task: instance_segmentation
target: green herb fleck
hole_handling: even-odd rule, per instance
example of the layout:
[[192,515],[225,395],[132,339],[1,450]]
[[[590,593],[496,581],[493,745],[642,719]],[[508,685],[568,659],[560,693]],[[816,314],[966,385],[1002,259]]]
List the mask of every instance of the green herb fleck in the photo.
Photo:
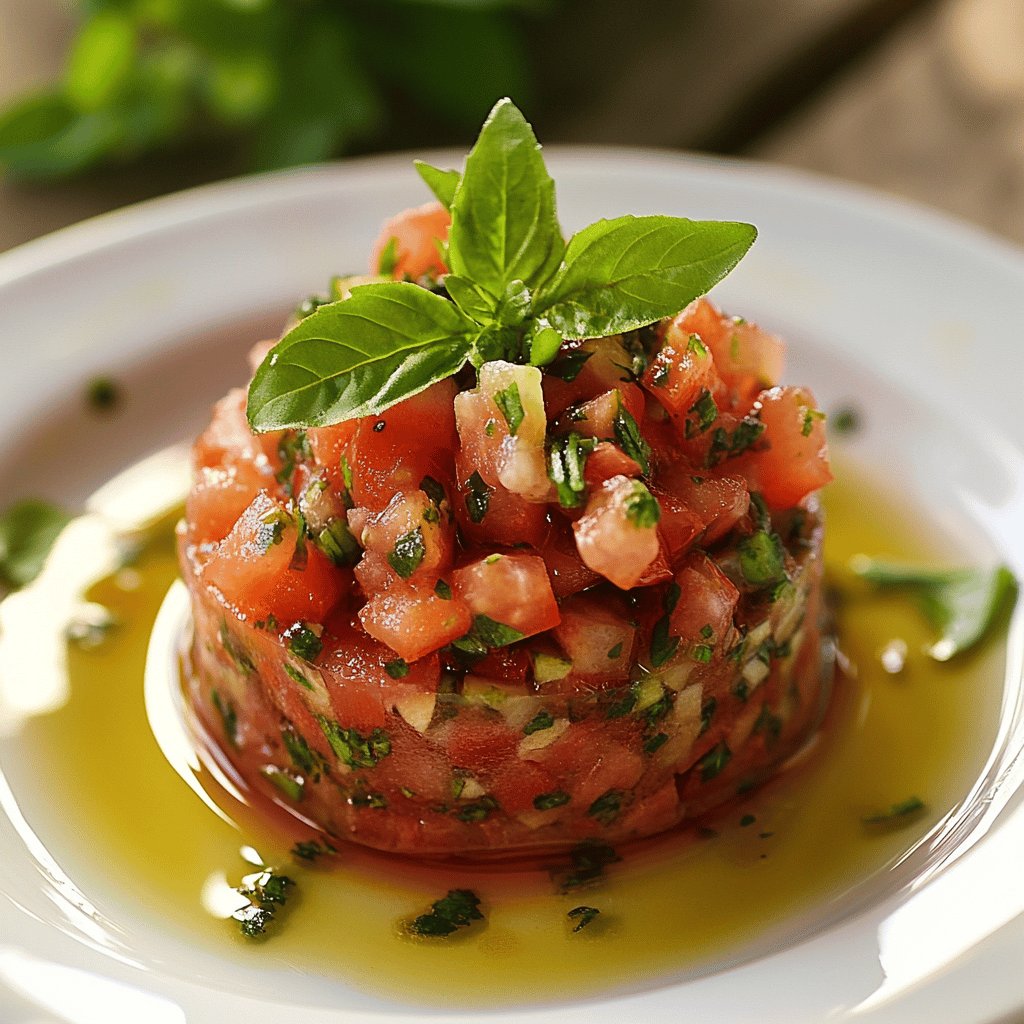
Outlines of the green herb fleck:
[[465,503],[470,520],[474,523],[480,523],[484,518],[488,510],[492,490],[476,470],[466,481],[465,486],[468,492],[465,499]]
[[494,400],[506,421],[510,435],[515,436],[525,417],[525,412],[522,404],[517,382],[513,381],[509,387],[494,394]]
[[585,886],[600,879],[607,866],[621,859],[611,846],[594,840],[588,840],[574,847],[569,856],[568,868],[552,869],[550,873],[560,892],[565,893]]
[[445,897],[433,903],[429,912],[419,916],[407,925],[408,931],[413,935],[424,937],[443,937],[451,934],[460,928],[467,927],[474,921],[483,919],[483,914],[479,911],[480,900],[471,890],[457,889],[449,891]]
[[314,687],[312,683],[306,676],[306,675],[289,663],[284,662],[284,671],[291,679],[308,690],[312,691]]
[[542,709],[528,722],[523,726],[523,733],[526,735],[531,735],[536,732],[545,730],[551,728],[554,724],[554,720],[550,712],[546,709]]
[[621,790],[611,789],[594,800],[588,809],[588,815],[597,819],[601,824],[608,826],[618,817],[621,811],[624,794]]
[[577,933],[594,921],[601,912],[596,908],[582,905],[572,909],[567,912],[567,916],[571,922],[575,922],[572,932]]
[[627,520],[639,529],[653,529],[661,519],[661,509],[657,500],[643,483],[638,480],[633,482],[632,489],[625,501],[625,512]]
[[738,549],[739,565],[745,580],[756,588],[765,587],[779,582],[785,579],[785,551],[781,540],[776,533],[763,530],[759,530],[739,543]]
[[554,361],[545,368],[546,373],[567,382],[573,382],[586,363],[595,354],[591,351],[577,349],[562,352]]
[[394,571],[403,579],[408,579],[422,563],[426,553],[426,549],[421,528],[418,527],[400,536],[396,541],[393,550],[387,554],[387,561]]
[[498,809],[498,803],[493,797],[483,796],[471,802],[466,803],[457,810],[455,816],[458,820],[468,823],[476,823],[486,820],[492,812]]
[[28,499],[10,506],[0,517],[0,581],[12,589],[27,585],[39,574],[51,549],[71,517],[61,509],[47,502]]
[[406,677],[409,673],[409,666],[406,661],[400,658],[397,658],[385,663],[384,668],[387,674],[393,679],[400,679]]
[[305,623],[299,622],[292,626],[283,634],[289,651],[306,661],[313,663],[322,650],[322,642],[319,635]]
[[91,408],[99,412],[108,412],[112,410],[119,404],[121,398],[120,387],[109,377],[96,377],[89,382],[86,389],[86,401]]
[[809,436],[816,421],[824,421],[826,418],[826,414],[819,410],[812,409],[804,406],[801,430],[801,435],[805,437]]
[[616,660],[622,655],[623,647],[623,643],[619,642],[607,651],[607,658],[610,660]]
[[667,734],[663,732],[659,732],[646,739],[643,745],[644,752],[649,755],[654,753],[663,745],[667,742],[669,738]]
[[554,791],[552,792],[540,794],[534,797],[533,804],[536,809],[542,811],[556,808],[567,804],[570,800],[569,794],[563,791]]
[[585,438],[575,432],[571,432],[567,435],[556,438],[551,442],[548,460],[548,475],[555,485],[560,505],[566,508],[578,507],[582,502],[586,487],[584,472],[587,457],[595,449],[597,442],[592,438]]
[[629,411],[620,402],[620,408],[613,422],[614,435],[624,453],[635,461],[644,475],[650,473],[650,465],[649,460],[651,452],[650,447],[642,435],[635,419]]
[[295,886],[295,882],[287,876],[276,872],[272,867],[245,877],[242,883],[237,889],[238,893],[250,902],[230,915],[238,924],[243,935],[249,939],[264,936],[268,927],[275,919],[278,913],[286,904],[291,891]]
[[292,802],[296,803],[300,801],[304,794],[304,780],[288,771],[273,765],[265,765],[260,770],[262,775],[277,788],[279,792]]
[[862,818],[863,825],[875,828],[889,828],[900,827],[919,817],[926,809],[926,803],[917,796],[910,796],[885,810],[873,813]]
[[723,740],[705,754],[697,763],[698,768],[702,782],[708,782],[720,774],[732,757],[732,752]]
[[312,863],[323,857],[336,855],[338,850],[328,842],[319,840],[296,841],[291,850],[291,854],[296,859]]
[[211,701],[221,720],[224,733],[230,745],[237,748],[239,738],[237,712],[233,702],[229,699],[222,698],[218,690],[214,689],[211,693]]
[[453,593],[449,584],[442,579],[438,579],[435,585],[434,590],[436,595],[443,600],[450,601],[453,597]]
[[650,660],[652,668],[659,668],[669,661],[675,654],[680,644],[680,636],[670,635],[670,616],[666,614],[657,620],[652,630],[650,645]]
[[695,419],[686,418],[685,427],[685,436],[689,438],[705,432],[715,421],[718,416],[718,408],[714,398],[709,390],[704,389],[694,404],[689,408],[688,413],[693,415]]
[[391,752],[391,743],[385,731],[378,727],[365,736],[354,728],[346,728],[322,715],[316,715],[317,720],[329,744],[339,760],[353,768],[371,768]]
[[511,627],[496,621],[485,615],[478,615],[474,617],[471,629],[465,636],[453,642],[452,647],[469,654],[482,655],[493,649],[509,645],[523,639],[523,634]]

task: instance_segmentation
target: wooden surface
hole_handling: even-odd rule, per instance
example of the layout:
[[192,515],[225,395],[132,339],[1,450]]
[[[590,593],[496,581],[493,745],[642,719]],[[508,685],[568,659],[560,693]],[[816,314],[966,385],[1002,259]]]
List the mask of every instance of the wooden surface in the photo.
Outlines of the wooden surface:
[[[553,22],[536,25],[542,96],[534,119],[546,141],[607,143],[722,152],[778,162],[864,183],[953,213],[1011,239],[1024,243],[1024,0],[650,0],[628,5],[615,0],[565,0]],[[227,169],[186,154],[137,167],[99,172],[83,180],[55,186],[0,184],[0,250],[103,210],[223,175]],[[57,75],[72,29],[70,0],[0,0],[0,102]]]

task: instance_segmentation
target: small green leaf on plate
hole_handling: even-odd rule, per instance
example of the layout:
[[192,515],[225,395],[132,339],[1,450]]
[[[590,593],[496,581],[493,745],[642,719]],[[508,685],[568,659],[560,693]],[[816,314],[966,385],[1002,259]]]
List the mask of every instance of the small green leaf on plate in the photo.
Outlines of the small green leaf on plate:
[[936,660],[947,661],[981,642],[1002,617],[1013,608],[1019,585],[1009,569],[1001,565],[991,569],[957,569],[937,570],[858,555],[850,561],[850,570],[867,582],[881,589],[902,590],[913,596],[923,615],[941,635],[927,651]]
[[54,543],[71,518],[65,511],[47,502],[29,499],[16,503],[0,515],[0,580],[10,587],[17,588],[27,585],[39,574]]

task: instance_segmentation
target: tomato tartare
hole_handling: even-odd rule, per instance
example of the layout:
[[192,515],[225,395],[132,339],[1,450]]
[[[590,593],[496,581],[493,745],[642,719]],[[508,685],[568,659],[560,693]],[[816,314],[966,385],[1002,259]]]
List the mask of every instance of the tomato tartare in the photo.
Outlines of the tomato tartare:
[[[565,343],[543,368],[494,359],[439,381],[380,413],[304,430],[252,432],[241,389],[226,395],[194,449],[195,476],[180,534],[181,563],[192,596],[195,636],[187,694],[214,747],[244,780],[326,833],[392,851],[440,854],[566,846],[590,839],[614,842],[667,830],[763,780],[807,739],[819,720],[827,685],[821,657],[822,521],[815,493],[830,477],[822,414],[806,388],[778,385],[784,348],[778,338],[700,298],[672,317],[625,334]],[[373,261],[387,248],[392,275],[444,294],[446,270],[435,241],[447,231],[448,213],[437,204],[408,211],[386,224]]]

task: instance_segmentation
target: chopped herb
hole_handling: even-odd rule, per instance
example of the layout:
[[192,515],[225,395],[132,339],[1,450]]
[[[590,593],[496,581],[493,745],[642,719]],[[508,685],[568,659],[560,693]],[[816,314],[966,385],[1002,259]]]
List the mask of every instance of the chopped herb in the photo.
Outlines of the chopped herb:
[[853,407],[843,407],[830,414],[829,419],[832,433],[846,435],[854,433],[861,428],[861,414]]
[[606,718],[611,719],[623,717],[633,710],[637,702],[637,693],[635,687],[630,687],[618,700],[608,705],[605,712]]
[[657,620],[652,630],[650,645],[650,658],[651,666],[655,668],[661,667],[675,655],[680,643],[680,636],[670,635],[670,616],[666,614]]
[[392,235],[388,238],[379,255],[377,273],[381,276],[389,277],[393,276],[397,265],[398,257],[398,238]]
[[575,432],[571,432],[567,435],[556,438],[552,441],[548,459],[548,475],[555,485],[560,505],[566,509],[581,505],[586,487],[584,472],[587,457],[595,449],[597,442],[594,438],[585,438]]
[[597,819],[601,824],[608,826],[617,818],[621,811],[624,792],[612,788],[594,800],[588,809],[588,815]]
[[86,401],[91,408],[100,412],[109,412],[118,405],[121,397],[120,388],[112,379],[105,377],[99,377],[91,380],[88,384],[86,390]]
[[474,523],[480,523],[487,513],[492,490],[486,483],[477,471],[467,479],[464,485],[468,491],[465,501],[470,520]]
[[633,481],[631,493],[625,498],[625,512],[627,520],[639,529],[653,529],[661,519],[661,509],[657,500],[640,480]]
[[469,926],[473,921],[484,919],[479,909],[480,900],[472,891],[463,889],[449,890],[445,897],[433,903],[429,912],[419,916],[408,924],[408,931],[414,935],[424,937],[443,937],[451,934],[460,928]]
[[708,729],[717,709],[717,698],[711,697],[702,704],[701,713],[701,725],[698,735],[703,735]]
[[706,644],[700,644],[694,646],[691,651],[691,656],[693,660],[699,663],[710,663],[713,656],[713,646]]
[[510,435],[515,436],[525,417],[525,413],[522,403],[517,382],[513,381],[509,387],[494,394],[494,400],[506,421]]
[[378,727],[365,736],[356,729],[342,727],[337,722],[318,714],[316,718],[329,744],[339,760],[353,768],[372,768],[384,757],[391,753],[391,743],[385,731]]
[[763,704],[753,728],[754,733],[764,735],[766,744],[770,745],[777,741],[781,734],[783,723],[781,717],[772,712],[768,704]]
[[418,527],[400,536],[396,541],[393,550],[387,554],[387,561],[394,571],[403,579],[408,579],[422,563],[426,553],[426,548],[421,528]]
[[292,626],[283,634],[289,651],[306,661],[313,662],[322,650],[322,642],[319,635],[305,623],[299,622]]
[[482,655],[491,649],[506,646],[523,639],[523,634],[511,627],[496,621],[485,615],[478,615],[474,617],[471,629],[465,636],[453,642],[452,647],[469,654]]
[[238,893],[249,901],[247,905],[235,911],[231,916],[239,925],[242,934],[248,938],[256,938],[264,935],[268,927],[286,903],[291,889],[296,885],[287,875],[279,874],[273,868],[267,868],[245,878],[237,889]]
[[290,517],[283,509],[275,508],[262,515],[256,530],[255,544],[260,554],[264,555],[273,547],[281,543],[284,535],[285,526],[290,523]]
[[747,681],[741,677],[733,682],[730,688],[730,692],[741,702],[746,702],[749,696],[750,689]]
[[926,808],[926,803],[916,796],[911,796],[906,799],[892,805],[888,809],[863,817],[862,821],[866,826],[875,827],[899,827],[918,817]]
[[674,580],[666,589],[663,599],[663,607],[666,614],[669,615],[675,610],[682,593],[681,588]]
[[385,796],[379,793],[359,791],[350,796],[348,800],[349,804],[355,807],[363,808],[384,809],[388,808],[388,802]]
[[350,567],[356,564],[362,556],[362,549],[350,530],[344,518],[339,517],[330,521],[326,527],[319,532],[314,539],[314,544],[334,565]]
[[401,679],[408,675],[409,671],[409,666],[406,661],[400,658],[397,658],[384,664],[384,668],[387,674],[393,679]]
[[705,462],[708,467],[714,467],[727,458],[738,456],[752,447],[764,433],[765,426],[755,415],[746,415],[736,426],[730,434],[724,427],[716,428],[712,435],[712,440]]
[[747,813],[742,816],[739,821],[740,827],[748,827],[756,822],[756,817],[752,814]]
[[447,498],[443,485],[431,476],[426,476],[421,481],[419,487],[435,505],[439,507]]
[[58,507],[47,502],[32,499],[19,502],[6,509],[0,517],[0,581],[13,589],[27,585],[39,574],[51,549],[71,517]]
[[312,691],[314,687],[310,680],[299,670],[285,661],[284,666],[284,671],[290,678],[308,690]]
[[449,584],[442,579],[438,579],[435,585],[434,590],[436,595],[443,600],[452,600],[453,596],[452,590]]
[[619,642],[612,647],[607,653],[608,660],[614,660],[621,657],[623,649],[623,643]]
[[351,492],[353,488],[353,473],[349,462],[346,455],[342,454],[339,461],[340,468],[344,485],[347,492]]
[[700,358],[707,358],[709,353],[699,334],[690,334],[687,343],[687,351],[698,356]]
[[702,639],[709,640],[713,638],[714,632],[710,623],[703,625],[700,631],[700,635]]
[[498,803],[493,797],[484,796],[460,807],[455,816],[458,820],[469,823],[476,823],[486,820],[494,810],[498,809]]
[[211,701],[221,720],[225,736],[232,747],[238,747],[238,725],[237,712],[233,703],[230,699],[224,700],[215,688],[211,693]]
[[776,533],[763,530],[759,530],[739,543],[738,552],[740,569],[746,581],[757,588],[764,587],[780,582],[785,579],[785,552],[780,538]]
[[586,363],[594,353],[580,349],[560,353],[555,360],[545,367],[545,372],[562,380],[570,383],[574,381]]
[[587,926],[600,914],[600,910],[596,908],[588,906],[578,906],[568,911],[567,916],[570,920],[575,922],[573,929],[573,933],[577,933]]
[[731,759],[732,753],[727,744],[723,740],[704,755],[697,763],[702,782],[707,782],[719,775]]
[[646,706],[638,713],[649,729],[665,718],[673,706],[674,696],[673,692],[665,690],[659,698]]
[[278,454],[282,465],[275,477],[278,483],[282,484],[286,494],[290,497],[292,493],[292,480],[297,464],[307,460],[311,457],[311,451],[305,431],[286,431],[278,443]]
[[693,420],[688,417],[685,423],[685,437],[690,438],[706,431],[715,421],[718,417],[718,408],[714,398],[709,390],[704,389],[695,403],[689,408],[688,413],[693,415],[697,418]]
[[824,421],[827,415],[822,411],[804,407],[801,431],[802,436],[806,437],[809,436],[816,421]]
[[978,569],[934,570],[859,556],[851,561],[851,569],[860,577],[880,588],[905,591],[914,598],[922,614],[941,636],[928,650],[929,655],[938,661],[945,661],[979,644],[1009,612],[1017,599],[1018,583],[1005,565],[990,570]]
[[270,782],[289,800],[298,803],[304,795],[304,780],[288,771],[272,765],[265,765],[259,772]]
[[528,735],[551,728],[554,724],[554,720],[550,712],[546,709],[542,709],[528,722],[524,726],[522,730],[524,734]]
[[556,808],[567,804],[570,800],[569,794],[563,791],[554,791],[547,793],[540,794],[533,798],[533,804],[536,809],[542,811]]
[[668,741],[669,737],[665,732],[659,732],[646,739],[643,745],[643,749],[646,754],[652,754]]
[[650,447],[642,435],[636,421],[630,412],[620,404],[619,410],[613,422],[614,435],[624,453],[636,462],[645,476],[650,470],[649,458],[651,453]]
[[297,859],[312,863],[323,857],[337,854],[337,849],[326,841],[314,840],[296,842],[291,849],[292,856]]
[[553,869],[550,873],[560,892],[565,893],[584,886],[599,879],[607,866],[621,859],[612,847],[598,841],[588,840],[578,845],[570,852],[568,868],[561,870]]
[[304,738],[289,727],[285,727],[281,733],[284,745],[294,765],[305,774],[312,774],[316,766],[316,757]]
[[655,366],[650,379],[653,386],[660,388],[665,386],[669,379],[671,370],[670,364],[667,360],[663,360],[659,357],[656,361]]

